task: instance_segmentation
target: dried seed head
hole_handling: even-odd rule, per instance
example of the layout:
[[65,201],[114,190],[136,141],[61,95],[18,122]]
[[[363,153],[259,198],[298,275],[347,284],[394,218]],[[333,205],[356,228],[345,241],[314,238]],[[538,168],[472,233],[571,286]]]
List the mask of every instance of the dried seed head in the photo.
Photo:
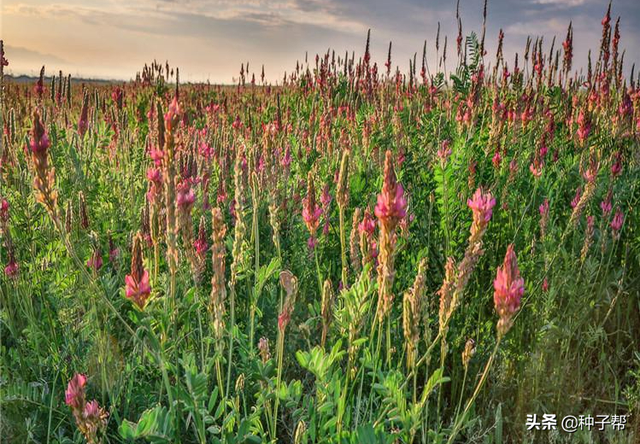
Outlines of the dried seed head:
[[449,257],[445,266],[445,277],[442,285],[438,293],[440,299],[439,306],[439,328],[442,332],[447,328],[449,320],[453,311],[456,308],[452,305],[453,301],[453,295],[455,290],[457,270],[454,259]]
[[67,202],[65,214],[65,231],[68,235],[71,231],[73,227],[73,207],[72,202],[73,201],[69,200]]
[[297,425],[296,428],[294,436],[294,444],[301,444],[306,442],[305,436],[306,434],[307,428],[306,423],[302,420],[300,420]]
[[337,203],[344,209],[348,203],[349,193],[349,151],[345,150],[343,153],[340,170],[337,189],[336,198]]
[[321,308],[321,314],[323,327],[321,341],[321,346],[324,347],[326,340],[329,328],[332,320],[334,295],[332,288],[332,284],[330,279],[326,279],[323,286],[323,290]]
[[258,343],[258,348],[261,358],[262,362],[265,363],[271,358],[269,343],[268,339],[265,337],[261,337]]
[[303,201],[303,209],[302,213],[303,219],[312,239],[314,239],[318,228],[322,211],[321,207],[317,203],[313,174],[310,170],[307,177],[307,194]]
[[298,279],[288,270],[283,270],[280,274],[280,282],[286,293],[286,295],[282,310],[278,318],[278,326],[281,332],[284,332],[290,320],[294,308],[298,290]]
[[224,222],[221,210],[217,207],[212,209],[212,227],[213,231],[212,238],[212,257],[213,273],[211,281],[212,285],[210,300],[210,310],[212,314],[214,330],[216,338],[220,341],[224,328],[224,319],[226,294],[227,294],[225,278],[225,257],[226,249],[224,243],[224,239],[226,232],[226,226]]
[[475,353],[475,342],[473,339],[469,338],[466,342],[464,350],[462,354],[462,360],[463,366],[467,371],[469,363],[471,359]]
[[420,339],[420,322],[422,315],[426,277],[427,259],[423,258],[420,262],[414,283],[412,288],[405,292],[403,302],[403,329],[405,340],[407,347],[407,364],[411,369],[415,362],[415,353],[416,347]]
[[359,274],[361,266],[359,252],[359,242],[358,227],[360,220],[362,216],[362,211],[360,208],[356,208],[353,213],[351,230],[350,237],[350,255],[351,265],[355,273],[355,274]]
[[245,377],[243,373],[241,373],[238,377],[235,384],[235,389],[236,393],[242,393],[244,390],[245,381]]

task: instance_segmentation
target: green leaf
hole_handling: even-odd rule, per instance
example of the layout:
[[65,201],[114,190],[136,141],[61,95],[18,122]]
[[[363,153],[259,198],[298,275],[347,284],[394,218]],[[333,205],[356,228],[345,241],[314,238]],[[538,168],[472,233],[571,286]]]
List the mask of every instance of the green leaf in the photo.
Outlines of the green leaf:
[[209,399],[207,406],[209,412],[211,412],[213,409],[217,400],[219,389],[218,387],[215,387],[210,396]]
[[496,415],[495,430],[494,437],[495,435],[494,443],[497,444],[502,444],[503,426],[502,407],[501,409],[502,404],[499,404],[496,410]]
[[434,371],[427,382],[426,386],[424,387],[422,396],[420,402],[421,405],[425,403],[429,395],[437,386],[441,384],[449,381],[451,379],[448,377],[442,377],[442,373],[443,373],[442,369],[438,369]]
[[124,439],[129,440],[133,440],[136,436],[135,432],[136,424],[131,422],[127,420],[124,420],[120,425],[119,430],[120,436]]

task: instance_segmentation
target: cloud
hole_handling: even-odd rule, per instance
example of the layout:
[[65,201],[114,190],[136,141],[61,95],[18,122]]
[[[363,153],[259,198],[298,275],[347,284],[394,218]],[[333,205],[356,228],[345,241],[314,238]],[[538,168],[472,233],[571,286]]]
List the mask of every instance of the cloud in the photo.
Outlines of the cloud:
[[535,0],[535,3],[542,5],[552,5],[560,7],[574,7],[579,6],[585,4],[587,0]]
[[366,25],[356,18],[347,16],[337,3],[308,0],[292,0],[271,2],[262,0],[189,0],[182,2],[174,0],[143,1],[134,5],[125,0],[115,0],[106,7],[77,5],[65,3],[36,6],[32,4],[20,3],[3,6],[3,14],[27,17],[37,17],[55,19],[74,19],[93,24],[103,24],[117,27],[124,26],[129,30],[138,29],[143,32],[150,31],[147,21],[151,19],[161,19],[172,21],[179,17],[204,17],[216,20],[256,25],[268,28],[282,27],[294,25],[313,26],[346,33],[361,33],[366,31]]
[[41,52],[21,47],[17,47],[9,45],[5,45],[5,54],[10,63],[10,66],[18,63],[23,64],[28,64],[32,65],[37,64],[43,65],[54,64],[65,64],[69,62],[55,55]]
[[532,20],[516,22],[506,27],[505,31],[506,35],[543,36],[551,38],[554,35],[561,35],[566,32],[569,23],[563,19],[553,18],[548,19]]
[[[271,80],[281,79],[283,71],[289,71],[307,51],[310,57],[331,48],[341,55],[346,50],[362,55],[367,29],[371,29],[371,47],[373,60],[381,64],[386,58],[389,41],[393,41],[392,63],[406,69],[415,51],[420,57],[423,41],[427,40],[427,59],[432,68],[435,63],[435,41],[437,25],[441,22],[440,49],[447,34],[450,57],[455,48],[456,33],[455,3],[450,0],[306,0],[110,0],[57,0],[55,5],[42,0],[3,0],[4,39],[23,48],[34,48],[43,53],[63,55],[70,69],[102,71],[128,78],[146,61],[156,58],[180,65],[185,79],[191,72],[194,80],[215,76],[216,80],[228,80],[238,72],[240,63],[249,60],[253,69],[264,63]],[[563,40],[570,19],[574,22],[576,66],[586,64],[586,49],[597,50],[600,32],[599,21],[607,7],[605,0],[490,0],[487,27],[487,48],[492,54],[500,27],[505,31],[505,57],[523,49],[526,36],[544,36],[545,47],[549,45],[554,35]],[[640,58],[640,40],[632,18],[640,16],[640,7],[636,0],[616,0],[612,13],[621,15],[622,44],[628,48],[626,60],[632,62]],[[482,0],[462,2],[460,11],[466,36],[474,29],[479,35],[482,25]],[[38,57],[32,54],[29,66],[33,66]]]

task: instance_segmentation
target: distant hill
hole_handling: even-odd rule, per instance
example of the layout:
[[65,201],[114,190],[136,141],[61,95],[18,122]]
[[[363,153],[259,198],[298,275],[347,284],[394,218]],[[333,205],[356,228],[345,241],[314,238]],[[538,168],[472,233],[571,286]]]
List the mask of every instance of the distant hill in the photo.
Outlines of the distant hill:
[[[71,79],[73,83],[98,84],[120,84],[124,82],[120,80],[93,79],[89,78],[76,78],[72,77]],[[6,81],[17,83],[35,83],[38,79],[38,77],[25,75],[20,75],[16,76],[12,75],[4,75],[5,82]],[[51,76],[46,76],[47,81],[50,81]]]

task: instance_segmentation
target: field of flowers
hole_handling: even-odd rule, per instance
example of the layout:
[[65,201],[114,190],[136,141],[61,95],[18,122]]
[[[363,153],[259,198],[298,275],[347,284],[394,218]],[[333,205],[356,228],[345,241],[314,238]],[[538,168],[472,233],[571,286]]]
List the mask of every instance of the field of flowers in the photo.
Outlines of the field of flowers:
[[[0,306],[0,441],[8,443],[395,443],[638,442],[640,435],[640,83],[623,63],[618,22],[607,13],[602,21],[602,43],[583,72],[572,69],[572,26],[561,45],[532,39],[514,60],[504,60],[500,31],[497,54],[486,54],[484,33],[435,43],[440,70],[414,57],[407,70],[395,69],[391,44],[385,66],[372,63],[368,38],[362,55],[326,53],[300,63],[275,86],[243,64],[237,86],[179,83],[179,69],[153,61],[128,83],[79,83],[61,72],[48,76],[44,67],[35,85],[3,79],[0,158],[0,259],[3,263]],[[528,415],[623,416],[626,427],[584,427],[574,433],[531,426]],[[11,63],[11,54],[0,53],[2,67]]]

